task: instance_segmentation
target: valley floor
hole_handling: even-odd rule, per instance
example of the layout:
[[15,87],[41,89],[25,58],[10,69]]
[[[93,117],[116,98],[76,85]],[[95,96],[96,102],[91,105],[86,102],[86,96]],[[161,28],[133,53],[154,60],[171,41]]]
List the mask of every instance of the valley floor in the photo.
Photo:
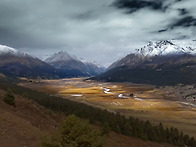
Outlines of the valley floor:
[[[153,123],[158,124],[156,123],[162,122],[165,126],[172,127],[170,126],[176,127],[188,134],[196,137],[196,107],[195,102],[190,100],[184,99],[184,96],[177,95],[179,88],[171,87],[157,87],[150,85],[127,83],[109,83],[93,81],[89,80],[85,80],[81,78],[74,78],[70,79],[50,80],[32,80],[22,79],[25,80],[18,85],[49,93],[52,95],[60,96],[74,101],[78,101],[90,105],[109,110],[107,111],[118,112],[127,116],[133,116],[145,120],[149,120]],[[193,87],[192,91],[193,93],[195,89]]]

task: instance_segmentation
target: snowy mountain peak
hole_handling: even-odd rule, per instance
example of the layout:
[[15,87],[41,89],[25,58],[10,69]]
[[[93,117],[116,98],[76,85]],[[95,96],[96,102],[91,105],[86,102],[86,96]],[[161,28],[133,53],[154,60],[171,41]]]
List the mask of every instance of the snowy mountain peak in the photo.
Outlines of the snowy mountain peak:
[[9,53],[16,54],[18,53],[18,50],[15,49],[4,45],[0,45],[0,54],[5,54]]
[[82,58],[78,58],[75,56],[73,55],[72,57],[71,55],[64,51],[59,51],[61,52],[55,53],[51,56],[46,59],[45,62],[49,63],[61,61],[66,61],[73,60],[81,62],[85,64],[87,64],[91,63]]
[[156,56],[171,55],[188,54],[196,55],[196,41],[192,40],[193,41],[186,40],[180,41],[182,40],[170,40],[172,41],[165,40],[167,41],[150,42],[145,46],[139,49],[136,49],[136,53],[143,56]]
[[5,55],[10,54],[15,56],[24,57],[30,57],[35,58],[37,57],[33,57],[29,55],[26,53],[19,51],[18,50],[11,47],[6,46],[4,45],[0,45],[0,55]]
[[92,63],[85,61],[87,60],[77,58],[76,56],[71,56],[66,52],[61,51],[61,52],[56,53],[51,56],[45,60],[45,61],[54,67],[59,70],[66,71],[67,75],[71,77],[85,76],[89,76],[96,75],[100,73],[105,69],[101,68],[100,68],[96,65]]
[[71,56],[67,53],[68,52],[62,51],[59,52],[54,54],[45,60],[47,63],[55,62],[60,61],[65,61],[72,60],[75,58]]

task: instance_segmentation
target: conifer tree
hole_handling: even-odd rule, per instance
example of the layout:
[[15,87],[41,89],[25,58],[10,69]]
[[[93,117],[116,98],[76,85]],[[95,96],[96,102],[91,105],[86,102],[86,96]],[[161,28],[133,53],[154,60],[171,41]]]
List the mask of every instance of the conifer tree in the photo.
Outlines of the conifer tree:
[[4,98],[4,102],[10,105],[15,107],[15,98],[13,94],[11,89],[8,89],[6,94]]

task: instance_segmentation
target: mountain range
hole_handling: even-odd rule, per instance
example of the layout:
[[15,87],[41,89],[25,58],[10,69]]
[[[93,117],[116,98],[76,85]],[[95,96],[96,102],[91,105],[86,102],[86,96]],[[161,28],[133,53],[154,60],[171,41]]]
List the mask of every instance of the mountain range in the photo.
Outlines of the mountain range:
[[107,68],[105,72],[103,67],[97,66],[96,64],[85,61],[76,57],[70,55],[66,52],[62,51],[54,54],[49,57],[44,61],[19,51],[13,48],[2,45],[0,45],[0,73],[9,76],[17,77],[40,78],[56,78],[79,77],[87,77],[96,76],[91,79],[113,82],[125,82],[144,83],[158,85],[173,85],[181,83],[182,84],[189,84],[196,83],[196,40],[165,40],[167,41],[150,42],[145,46],[136,50],[123,58],[115,62]]
[[84,63],[78,59],[74,58],[73,58],[68,54],[64,52],[60,52],[49,57],[45,62],[35,57],[33,57],[27,54],[10,47],[2,45],[0,45],[0,73],[13,77],[18,77],[39,78],[60,78],[73,77],[90,76],[98,74],[104,69],[92,63]]
[[123,58],[115,62],[110,66],[108,68],[106,72],[95,77],[92,79],[114,82],[128,82],[143,83],[159,85],[173,85],[181,83],[187,84],[196,83],[196,40],[186,40],[180,41],[174,40],[168,41],[149,42],[146,46],[135,50],[135,52],[130,54]]
[[16,77],[24,77],[39,78],[37,77],[44,78],[53,78],[58,77],[56,69],[51,66],[48,64],[35,57],[33,57],[27,54],[20,52],[17,50],[13,48],[1,45],[0,46],[0,72],[6,75]]
[[104,68],[96,65],[96,64],[88,62],[82,59],[77,59],[79,58],[70,55],[66,52],[61,51],[61,52],[56,53],[47,58],[45,61],[47,63],[59,70],[66,72],[67,76],[67,77],[80,76],[90,76],[97,75],[104,71]]

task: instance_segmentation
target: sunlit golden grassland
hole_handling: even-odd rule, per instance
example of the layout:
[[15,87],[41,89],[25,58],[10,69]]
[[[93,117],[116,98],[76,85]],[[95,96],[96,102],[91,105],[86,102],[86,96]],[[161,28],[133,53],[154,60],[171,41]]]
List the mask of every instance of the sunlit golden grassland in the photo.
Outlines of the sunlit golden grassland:
[[[55,95],[61,96],[67,99],[77,101],[110,110],[111,111],[118,111],[127,116],[133,116],[145,120],[149,120],[155,123],[161,122],[166,125],[169,126],[177,127],[185,132],[190,134],[196,136],[196,108],[183,105],[177,100],[173,101],[170,97],[166,97],[165,92],[155,88],[154,86],[148,85],[142,85],[126,83],[109,83],[90,81],[85,81],[81,78],[75,78],[71,79],[51,80],[37,80],[29,82],[24,82],[19,85],[27,87]],[[107,92],[103,92],[107,89],[111,89]],[[124,98],[118,96],[122,94]],[[131,93],[134,96],[130,96]]]

